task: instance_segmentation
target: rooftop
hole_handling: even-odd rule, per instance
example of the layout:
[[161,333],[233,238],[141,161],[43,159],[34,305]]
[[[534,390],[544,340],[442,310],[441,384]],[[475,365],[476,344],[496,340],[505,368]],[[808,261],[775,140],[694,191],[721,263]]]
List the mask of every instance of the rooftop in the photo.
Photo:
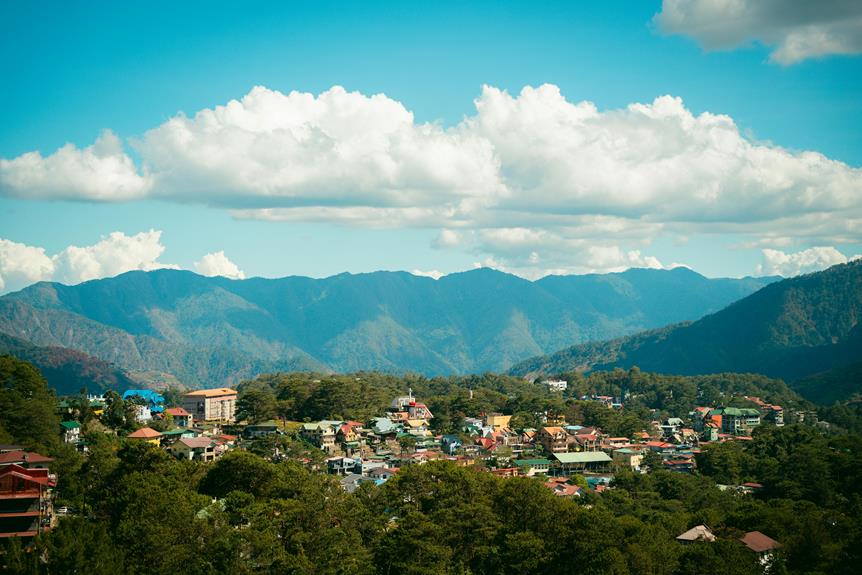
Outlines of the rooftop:
[[188,392],[183,395],[186,397],[216,397],[228,395],[237,395],[237,391],[230,388],[215,388],[211,389],[205,389]]
[[577,463],[596,463],[611,462],[612,460],[610,456],[603,452],[573,452],[571,453],[556,453],[554,455],[560,463],[566,464]]
[[159,438],[163,435],[161,433],[149,427],[145,427],[131,433],[126,437],[134,439],[154,439]]
[[757,553],[765,552],[782,546],[781,544],[773,539],[758,531],[747,532],[745,536],[740,539],[748,548]]

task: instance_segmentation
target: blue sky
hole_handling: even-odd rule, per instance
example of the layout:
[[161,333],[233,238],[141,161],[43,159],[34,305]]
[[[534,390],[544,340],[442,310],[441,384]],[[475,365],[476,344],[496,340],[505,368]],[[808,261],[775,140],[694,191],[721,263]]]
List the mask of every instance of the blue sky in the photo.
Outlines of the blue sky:
[[[696,22],[683,21],[675,30],[652,19],[663,9],[660,1],[594,2],[439,2],[123,3],[11,2],[0,4],[0,70],[6,88],[0,92],[0,157],[8,163],[0,175],[0,239],[42,250],[50,260],[71,246],[95,246],[115,231],[130,237],[153,229],[162,233],[132,242],[144,254],[117,265],[142,268],[157,262],[193,269],[205,254],[222,251],[246,276],[325,275],[386,269],[460,271],[483,263],[532,277],[549,272],[605,271],[631,265],[686,264],[709,276],[736,276],[771,271],[805,271],[862,252],[853,207],[859,203],[862,152],[862,60],[849,42],[846,54],[804,56],[790,63],[774,62],[783,34],[751,20],[751,41],[705,50],[730,40],[698,37]],[[258,191],[221,191],[231,199],[206,195],[225,178],[217,173],[195,194],[185,194],[181,162],[156,161],[158,137],[145,152],[134,143],[181,112],[188,116],[244,97],[255,85],[285,94],[294,91],[319,95],[338,85],[366,96],[382,94],[413,113],[413,125],[431,123],[454,139],[465,131],[463,122],[478,115],[473,99],[484,98],[483,84],[507,92],[518,104],[522,87],[556,86],[565,103],[592,102],[603,119],[595,129],[605,136],[621,124],[627,139],[651,127],[612,114],[634,103],[651,105],[658,96],[674,95],[695,118],[705,112],[732,117],[740,139],[758,150],[781,150],[786,157],[765,160],[770,176],[789,174],[788,202],[779,190],[761,203],[785,206],[790,218],[808,210],[805,223],[771,212],[753,225],[737,212],[700,225],[695,206],[682,215],[665,206],[687,202],[684,191],[662,196],[667,180],[656,181],[635,210],[623,195],[618,204],[595,203],[604,193],[577,182],[566,202],[548,202],[541,219],[521,204],[543,203],[560,181],[582,181],[578,170],[557,179],[529,174],[569,169],[556,157],[533,158],[529,148],[501,152],[503,135],[488,136],[500,165],[502,196],[522,195],[517,210],[506,207],[507,216],[484,216],[501,211],[499,202],[473,209],[468,222],[451,228],[436,215],[417,224],[401,215],[361,222],[292,209],[295,205],[403,208],[411,203],[405,188],[421,186],[416,205],[433,203],[436,187],[423,188],[414,176],[383,199],[372,190],[323,198],[306,182],[291,202],[264,203]],[[113,132],[136,174],[172,172],[173,184],[139,184],[148,191],[106,201],[83,188],[66,192],[57,183],[35,185],[16,158],[38,150],[43,161],[67,142],[81,150],[93,144],[105,128]],[[68,252],[63,262],[43,263],[40,277],[70,281],[117,271],[97,258],[111,256],[109,245],[99,255],[90,250],[88,272],[79,271]],[[730,163],[692,174],[688,183],[716,177],[715,189],[749,196],[752,183],[725,174]],[[34,276],[28,254],[6,255],[6,291]],[[638,160],[624,166],[632,172],[620,180],[636,187],[649,170]],[[286,209],[290,215],[271,222],[243,209],[251,207]],[[829,167],[802,168],[801,150],[819,152]],[[528,134],[530,111],[520,105],[516,133]],[[623,218],[592,233],[590,217]],[[542,109],[563,104],[545,92],[535,105]],[[550,224],[550,217],[571,210],[577,220]],[[421,173],[449,171],[444,161],[418,169]],[[319,184],[337,186],[364,176],[345,171],[344,179]],[[697,133],[693,157],[709,158]],[[829,190],[829,198],[809,201],[819,188]],[[797,256],[816,246],[834,250]],[[631,231],[635,221],[651,223],[639,232]],[[643,207],[650,202],[665,205],[660,210]],[[783,253],[765,258],[763,248]],[[553,133],[544,144],[553,152]],[[636,154],[650,156],[648,145]]]

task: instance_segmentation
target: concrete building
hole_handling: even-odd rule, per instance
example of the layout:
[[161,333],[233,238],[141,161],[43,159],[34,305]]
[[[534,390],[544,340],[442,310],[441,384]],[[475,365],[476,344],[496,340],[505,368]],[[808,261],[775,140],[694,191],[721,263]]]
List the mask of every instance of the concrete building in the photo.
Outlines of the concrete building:
[[210,421],[235,422],[237,392],[229,388],[215,388],[194,391],[184,394],[182,407],[192,415],[196,421]]

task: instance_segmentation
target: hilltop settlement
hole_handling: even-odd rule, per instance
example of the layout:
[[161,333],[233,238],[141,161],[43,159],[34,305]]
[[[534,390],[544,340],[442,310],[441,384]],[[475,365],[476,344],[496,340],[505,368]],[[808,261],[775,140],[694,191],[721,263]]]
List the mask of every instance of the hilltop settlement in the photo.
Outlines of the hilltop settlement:
[[[476,488],[487,491],[489,512],[512,484],[520,505],[545,505],[547,513],[582,513],[605,513],[649,522],[648,515],[658,513],[652,525],[656,538],[666,534],[674,566],[667,573],[681,573],[692,556],[735,556],[746,572],[779,572],[800,561],[798,540],[776,521],[753,519],[793,493],[802,500],[809,496],[783,483],[786,472],[800,467],[793,449],[834,451],[849,431],[822,419],[826,413],[797,398],[779,382],[756,377],[727,375],[716,378],[668,378],[634,371],[589,376],[574,375],[531,381],[499,376],[441,380],[364,374],[322,377],[311,374],[280,374],[262,377],[239,386],[185,391],[138,389],[100,395],[81,394],[57,399],[42,391],[56,426],[39,444],[32,435],[13,433],[19,423],[4,420],[5,433],[21,442],[0,445],[0,540],[6,541],[5,557],[27,562],[36,547],[49,557],[46,545],[73,545],[57,538],[67,528],[96,528],[102,518],[117,529],[129,521],[128,501],[172,477],[176,487],[164,492],[165,505],[178,505],[182,496],[191,526],[228,529],[243,539],[276,517],[258,506],[276,493],[254,486],[288,474],[292,485],[317,485],[318,495],[298,495],[306,488],[293,486],[286,497],[314,506],[319,497],[363,507],[382,518],[378,533],[358,547],[383,545],[397,524],[401,533],[420,514],[447,513],[463,504],[478,505]],[[462,483],[464,503],[443,504],[448,494],[414,507],[417,490],[435,476],[438,481]],[[818,485],[830,492],[824,511],[839,503],[858,505],[857,487],[843,487],[826,459]],[[497,515],[487,518],[499,533],[501,550],[514,543]],[[550,564],[562,549],[536,559],[538,565]],[[758,459],[764,450],[774,451],[767,463]],[[124,550],[131,564],[137,551]],[[309,564],[314,573],[322,558]],[[805,463],[814,467],[819,453]],[[622,564],[634,560],[622,552]],[[310,542],[298,544],[308,554]],[[301,521],[293,529],[308,530]]]

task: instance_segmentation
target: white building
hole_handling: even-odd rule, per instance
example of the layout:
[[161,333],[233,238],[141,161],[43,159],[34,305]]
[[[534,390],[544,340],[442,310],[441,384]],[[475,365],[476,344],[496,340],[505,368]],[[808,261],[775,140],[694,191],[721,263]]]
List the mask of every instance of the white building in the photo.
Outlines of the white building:
[[545,380],[540,383],[546,386],[552,391],[563,391],[567,389],[567,381],[563,380]]

